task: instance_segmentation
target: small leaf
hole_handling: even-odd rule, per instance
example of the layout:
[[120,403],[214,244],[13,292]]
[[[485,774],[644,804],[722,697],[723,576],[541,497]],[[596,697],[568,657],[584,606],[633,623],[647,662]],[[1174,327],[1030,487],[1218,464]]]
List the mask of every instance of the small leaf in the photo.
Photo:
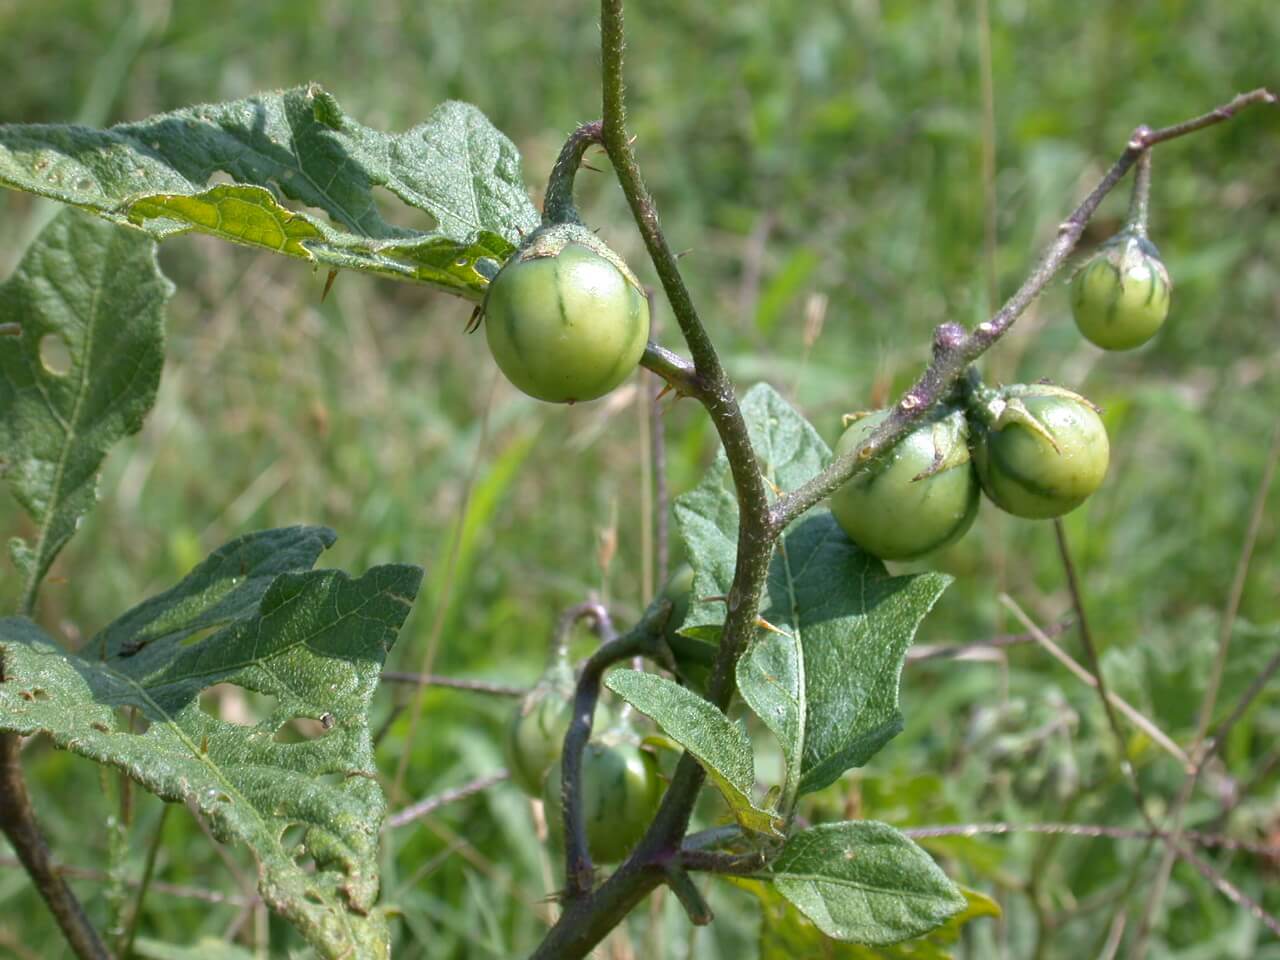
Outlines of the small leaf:
[[[208,821],[216,837],[246,842],[259,862],[259,891],[270,906],[292,921],[324,957],[385,955],[388,934],[384,917],[376,908],[378,838],[385,808],[373,761],[368,709],[383,663],[421,582],[420,569],[402,565],[378,566],[355,580],[340,571],[308,569],[334,536],[322,528],[296,527],[247,535],[221,548],[176,587],[126,613],[89,642],[82,656],[67,653],[35,624],[21,617],[0,620],[4,678],[0,685],[0,730],[27,735],[45,733],[57,746],[122,770],[162,799],[183,803]],[[201,710],[200,693],[225,682],[275,699],[268,715],[250,726],[226,722]],[[283,742],[276,736],[296,719],[312,722],[310,739]],[[136,732],[126,711],[147,722],[144,732]]]
[[[383,134],[349,119],[331,95],[315,84],[235,101],[197,106],[100,131],[72,125],[0,125],[0,184],[72,204],[115,221],[140,226],[159,239],[192,230],[322,264],[428,283],[476,301],[481,298],[493,270],[540,221],[526,192],[515,147],[472,105],[449,101],[438,107],[426,122],[401,134]],[[435,229],[416,229],[390,224],[378,209],[374,190],[381,188],[432,217]]]
[[780,893],[810,919],[824,934],[838,940],[871,945],[890,944],[916,937],[938,927],[967,906],[967,900],[928,855],[904,835],[886,825],[868,820],[819,825],[793,835],[772,865],[770,879]]
[[655,674],[640,671],[619,669],[610,672],[605,681],[607,686],[637,709],[653,719],[668,735],[691,753],[703,767],[724,796],[740,825],[747,830],[781,836],[777,816],[754,805],[751,794],[755,784],[754,762],[751,744],[746,734],[711,703],[685,688]]
[[759,960],[794,960],[798,958],[821,957],[825,960],[953,960],[954,956],[948,948],[958,942],[964,925],[977,918],[1000,915],[998,905],[984,894],[960,888],[968,904],[965,909],[952,917],[943,925],[921,937],[893,944],[870,946],[830,940],[769,883],[755,879],[733,879],[733,883],[754,894],[760,900]]
[[10,541],[11,557],[28,580],[23,603],[29,609],[38,584],[95,500],[98,472],[110,446],[138,430],[154,401],[163,363],[163,309],[173,289],[157,267],[153,240],[69,209],[50,222],[29,249],[13,276],[0,287],[0,323],[17,325],[20,335],[0,337],[0,465],[16,497],[39,531],[33,543]]

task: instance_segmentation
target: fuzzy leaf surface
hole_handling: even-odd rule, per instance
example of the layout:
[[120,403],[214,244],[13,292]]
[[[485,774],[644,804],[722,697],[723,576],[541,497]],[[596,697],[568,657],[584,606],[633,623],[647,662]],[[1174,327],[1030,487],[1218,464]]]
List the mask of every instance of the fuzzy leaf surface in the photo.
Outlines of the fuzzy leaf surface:
[[[98,472],[111,445],[138,430],[154,402],[163,364],[163,309],[173,289],[157,265],[153,240],[70,209],[54,218],[30,247],[14,274],[0,286],[0,437],[0,471],[38,531],[32,541],[12,540],[9,552],[27,583],[23,604],[28,607],[54,559],[96,501]],[[65,369],[45,363],[59,345],[64,352]]]
[[690,690],[655,674],[618,668],[607,675],[605,682],[608,687],[638,710],[650,717],[674,740],[691,753],[704,768],[723,796],[743,829],[781,836],[776,815],[759,808],[751,798],[755,783],[754,760],[750,741],[745,732],[714,705]]
[[[353,269],[429,284],[478,301],[493,273],[540,220],[525,190],[517,149],[476,107],[452,100],[439,106],[424,123],[397,135],[367,128],[344,114],[336,100],[316,83],[233,101],[195,106],[102,130],[70,125],[0,125],[0,184],[72,204],[115,221],[141,227],[158,240],[192,230],[295,257],[332,269]],[[386,220],[376,201],[379,188],[431,217],[433,230],[400,226]]]
[[939,927],[920,937],[895,943],[872,946],[831,940],[768,882],[752,879],[734,882],[759,898],[761,908],[758,947],[758,960],[793,960],[800,957],[820,957],[826,960],[955,960],[950,948],[959,941],[965,925],[979,918],[1000,916],[999,906],[985,894],[960,888],[968,905]]
[[[324,957],[386,955],[387,927],[376,903],[378,838],[386,804],[376,778],[367,712],[383,663],[421,582],[421,570],[404,564],[375,567],[357,579],[335,570],[309,569],[334,536],[323,528],[295,527],[246,535],[216,551],[175,587],[123,615],[74,655],[25,617],[0,619],[3,680],[0,684],[0,729],[25,735],[45,733],[59,747],[120,769],[162,799],[185,804],[208,822],[219,840],[245,842],[259,862],[259,890],[267,904],[292,921]],[[231,684],[274,700],[256,722],[238,725],[203,710],[200,696],[217,684]],[[304,736],[294,733],[298,721],[311,724]]]
[[932,931],[968,907],[968,901],[922,848],[890,826],[869,820],[818,825],[793,835],[771,866],[769,879],[778,892],[805,915],[823,934],[836,940],[865,945],[894,944]]
[[[773,629],[760,628],[737,665],[737,683],[742,696],[780,741],[787,767],[781,809],[788,812],[798,795],[826,787],[849,768],[862,765],[902,728],[897,692],[905,655],[918,627],[950,580],[934,572],[891,577],[878,559],[861,551],[849,540],[823,505],[799,518],[781,537],[769,568],[761,615]],[[725,612],[721,601],[698,602],[699,598],[725,596],[730,590],[735,562],[739,514],[726,459],[721,453],[699,486],[676,501],[676,518],[695,572],[694,602],[680,632],[703,638],[718,636]],[[816,474],[831,459],[831,451],[809,423],[767,384],[749,389],[741,405],[766,477],[781,490],[793,489]]]

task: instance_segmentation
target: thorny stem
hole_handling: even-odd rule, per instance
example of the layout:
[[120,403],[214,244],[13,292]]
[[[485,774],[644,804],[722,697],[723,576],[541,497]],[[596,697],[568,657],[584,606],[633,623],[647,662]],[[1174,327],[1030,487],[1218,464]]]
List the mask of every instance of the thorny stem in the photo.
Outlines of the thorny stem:
[[592,144],[601,142],[601,125],[600,120],[579,126],[570,136],[564,145],[550,174],[543,207],[543,224],[571,223],[580,225],[582,222],[573,199],[573,186],[576,173],[581,164],[585,152]]
[[1148,232],[1150,187],[1151,181],[1151,152],[1148,148],[1139,157],[1135,171],[1135,179],[1126,224],[1126,228],[1132,233],[1145,238]]
[[971,363],[989,349],[1011,326],[1063,266],[1098,206],[1143,154],[1152,147],[1224,121],[1250,105],[1276,103],[1276,96],[1264,88],[1240,95],[1221,107],[1185,122],[1157,130],[1141,125],[1133,133],[1124,151],[1095,188],[1058,228],[1058,233],[1024,283],[992,318],[968,333],[953,324],[941,325],[935,335],[933,360],[916,383],[895,403],[891,413],[861,447],[839,458],[811,480],[782,497],[773,507],[771,517],[774,529],[782,529],[822,500],[900,439],[939,402],[944,399]]
[[2,733],[0,737],[0,826],[51,912],[76,956],[84,960],[110,960],[104,944],[52,860],[50,852],[39,829],[20,766],[19,738],[14,734]]
[[[1257,90],[1200,117],[1158,131],[1139,126],[1119,160],[1067,220],[1025,283],[993,318],[970,333],[951,323],[936,332],[933,362],[868,442],[770,506],[761,470],[731,383],[700,319],[663,232],[627,136],[623,76],[623,0],[601,0],[603,116],[600,136],[693,359],[693,365],[651,343],[640,362],[682,393],[697,398],[707,410],[723,446],[739,503],[739,529],[735,573],[729,593],[721,642],[707,690],[707,699],[724,710],[735,692],[734,667],[753,633],[773,545],[786,526],[833,492],[874,457],[889,447],[949,394],[968,366],[998,340],[1065,263],[1094,211],[1135,162],[1151,146],[1222,121],[1249,104],[1275,101],[1269,91]],[[649,612],[635,630],[601,647],[580,676],[562,760],[562,785],[565,820],[567,886],[564,912],[535,952],[531,960],[576,960],[585,956],[655,887],[672,879],[668,868],[678,853],[705,773],[688,752],[682,757],[652,824],[626,861],[600,886],[592,890],[593,876],[580,813],[580,770],[603,671],[609,664],[642,653],[654,656],[653,637],[636,638],[650,618]],[[576,169],[575,146],[562,153]]]

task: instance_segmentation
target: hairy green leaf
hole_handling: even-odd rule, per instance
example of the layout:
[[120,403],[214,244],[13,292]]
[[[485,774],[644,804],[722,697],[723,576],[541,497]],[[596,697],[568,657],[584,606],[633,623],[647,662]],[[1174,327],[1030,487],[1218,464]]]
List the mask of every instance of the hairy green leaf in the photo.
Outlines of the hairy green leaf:
[[1000,916],[999,906],[983,893],[959,888],[967,903],[964,910],[954,915],[942,925],[921,937],[896,943],[873,946],[835,941],[828,938],[768,882],[750,879],[735,882],[755,895],[760,900],[759,960],[793,960],[800,957],[820,957],[826,960],[953,960],[953,955],[948,948],[958,942],[964,926],[976,918]]
[[751,798],[755,783],[754,760],[750,740],[743,731],[711,703],[691,691],[655,674],[633,670],[617,669],[609,673],[605,681],[607,686],[641,712],[652,718],[663,730],[696,758],[719,789],[742,827],[753,832],[781,836],[777,815],[760,808]]
[[22,608],[30,610],[39,584],[58,553],[95,502],[98,471],[111,445],[140,427],[155,398],[163,363],[163,310],[173,288],[157,266],[152,239],[68,209],[49,223],[27,252],[14,275],[0,286],[0,468],[37,530],[34,542],[11,541],[11,555],[26,579]]
[[[103,130],[64,125],[0,125],[0,184],[85,208],[115,221],[140,226],[159,239],[191,230],[297,257],[334,269],[353,269],[427,283],[471,299],[480,299],[490,277],[540,219],[524,187],[517,150],[474,106],[446,101],[423,123],[401,134],[384,134],[349,119],[329,93],[314,84],[224,103],[196,106]],[[387,222],[375,201],[378,188],[432,217],[435,229],[414,229]]]
[[893,944],[931,931],[967,907],[967,900],[928,855],[911,840],[887,825],[870,820],[818,825],[793,835],[771,866],[769,879],[780,893],[814,923],[823,934],[838,940],[867,945]]
[[[128,612],[91,640],[80,654],[69,654],[29,619],[0,619],[0,731],[49,735],[57,746],[121,769],[159,797],[184,804],[207,820],[219,839],[246,842],[259,861],[259,889],[268,904],[292,921],[325,957],[387,955],[387,923],[375,906],[378,891],[377,850],[385,801],[376,780],[367,710],[383,663],[420,584],[421,570],[405,565],[378,566],[355,580],[340,571],[309,569],[334,536],[323,528],[297,527],[251,534],[222,547],[172,589]],[[261,718],[247,726],[229,722],[202,710],[201,694],[218,684],[231,684],[274,700]]]
[[[780,740],[788,771],[781,809],[786,813],[797,795],[825,787],[851,767],[863,764],[902,728],[897,689],[905,654],[918,626],[950,580],[933,572],[891,578],[879,560],[859,550],[843,533],[825,507],[817,507],[795,522],[780,540],[770,565],[761,615],[773,629],[760,629],[737,666],[737,682],[743,698]],[[723,453],[699,486],[676,502],[676,517],[695,571],[694,597],[724,596],[731,586],[736,554],[738,507]],[[749,390],[741,404],[766,476],[780,489],[792,489],[813,476],[831,459],[830,450],[810,425],[769,386],[761,384]],[[703,637],[716,635],[724,616],[722,603],[694,602],[681,632]]]

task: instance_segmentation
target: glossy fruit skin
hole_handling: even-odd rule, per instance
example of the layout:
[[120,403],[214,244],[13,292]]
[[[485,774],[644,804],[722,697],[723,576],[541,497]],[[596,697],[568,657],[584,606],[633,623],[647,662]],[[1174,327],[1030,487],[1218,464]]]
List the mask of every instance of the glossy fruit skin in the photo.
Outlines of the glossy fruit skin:
[[1171,290],[1170,278],[1156,248],[1142,235],[1125,231],[1112,239],[1079,270],[1073,279],[1071,296],[1074,320],[1082,335],[1099,347],[1113,351],[1134,349],[1150,340],[1164,323],[1169,311]]
[[[582,773],[583,795],[583,816],[589,851],[596,862],[607,864],[620,862],[645,832],[657,809],[663,790],[656,759],[634,743],[607,737],[589,742],[584,750]],[[559,843],[563,830],[563,815],[560,768],[558,764],[547,776],[543,795],[548,827]]]
[[[944,408],[897,443],[875,463],[846,483],[831,497],[830,506],[837,522],[855,544],[881,559],[903,560],[916,558],[958,540],[972,524],[979,507],[979,486],[967,448],[968,429],[962,411]],[[890,414],[886,409],[858,419],[848,427],[836,445],[835,454],[839,456],[857,449]]]
[[1062,516],[1079,506],[1103,483],[1109,460],[1109,441],[1101,418],[1089,402],[1073,392],[1049,386],[1025,385],[1006,388],[1002,393],[1006,399],[1015,401],[1039,425],[1039,429],[1006,415],[993,424],[977,427],[973,456],[985,494],[1002,510],[1023,518],[1041,519]]
[[626,265],[589,231],[579,225],[559,225],[540,232],[506,264],[489,285],[483,309],[486,336],[495,361],[510,381],[523,392],[543,401],[570,403],[595,399],[613,390],[637,367],[648,339],[650,322],[647,298]]

